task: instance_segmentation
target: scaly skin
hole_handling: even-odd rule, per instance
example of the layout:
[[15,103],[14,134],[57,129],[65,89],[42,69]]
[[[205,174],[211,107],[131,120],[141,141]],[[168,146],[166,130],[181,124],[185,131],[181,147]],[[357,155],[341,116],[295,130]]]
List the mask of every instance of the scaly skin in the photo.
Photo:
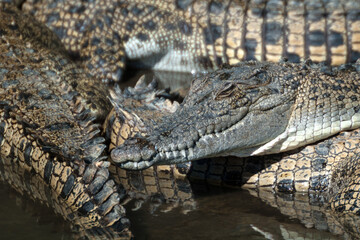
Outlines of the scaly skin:
[[[139,208],[144,200],[148,198],[163,199],[167,202],[174,202],[183,207],[185,212],[190,210],[198,204],[192,198],[194,194],[193,189],[185,186],[189,185],[188,179],[193,183],[199,181],[222,186],[241,187],[247,189],[253,194],[272,206],[280,209],[283,214],[298,219],[307,226],[319,226],[325,230],[323,226],[327,226],[326,229],[337,235],[343,235],[354,238],[360,237],[357,232],[358,217],[350,213],[358,214],[359,210],[357,203],[357,185],[347,183],[356,182],[359,176],[351,171],[358,169],[355,166],[358,162],[357,153],[359,146],[359,134],[357,129],[353,131],[341,133],[317,144],[310,145],[300,150],[268,156],[241,158],[230,157],[196,161],[188,165],[176,165],[156,166],[140,171],[128,171],[112,166],[110,170],[113,174],[115,180],[131,191],[132,198],[138,199]],[[132,128],[128,127],[130,122],[135,119],[135,115],[129,113],[125,116],[119,111],[113,111],[121,116],[121,122],[115,123],[112,134],[118,138],[112,138],[112,145],[123,144],[125,137],[136,135],[132,131],[139,122],[132,122]],[[136,105],[144,111],[144,104],[129,104],[137,114],[138,119],[144,120],[149,113],[141,115],[141,111],[136,111]],[[162,115],[171,114],[165,110],[153,109],[156,116],[160,110]],[[132,95],[127,94],[127,101],[131,102]],[[350,162],[353,166],[346,167]],[[339,172],[342,176],[337,176]],[[343,182],[338,180],[343,178]],[[152,206],[156,208],[160,206]]]
[[[193,198],[194,190],[189,185],[188,178],[192,183],[205,181],[206,183],[230,187],[242,187],[272,206],[278,208],[285,215],[298,219],[308,227],[313,226],[320,226],[322,230],[326,229],[337,235],[343,235],[347,238],[358,238],[359,218],[356,216],[360,210],[357,203],[359,175],[353,172],[357,172],[359,141],[359,130],[354,130],[350,132],[343,132],[316,144],[312,144],[301,149],[289,152],[266,156],[244,158],[226,157],[195,161],[190,164],[156,166],[140,171],[127,171],[114,166],[110,168],[116,182],[123,184],[126,189],[130,189],[132,198],[138,199],[138,207],[148,198],[162,199],[167,202],[179,204],[186,212],[196,207],[197,203]],[[129,90],[136,95],[127,94],[127,103],[121,106],[124,110],[130,106],[133,111],[125,113],[119,109],[111,113],[119,116],[108,118],[112,120],[108,128],[112,128],[111,146],[122,145],[127,138],[136,135],[139,130],[138,126],[144,127],[144,120],[150,116],[165,116],[172,113],[165,108],[152,108],[144,102],[139,104],[140,87],[136,90]],[[115,103],[115,109],[121,107]],[[155,204],[152,209],[160,207]],[[149,88],[146,92],[151,95]],[[142,134],[147,133],[143,128]],[[154,122],[158,118],[153,118]],[[112,100],[117,101],[116,97]]]
[[[153,174],[150,170],[146,172],[142,173],[129,173],[131,172],[126,173],[125,178],[122,179],[124,183],[130,183],[132,178],[129,176],[134,175],[139,175],[145,179],[146,181],[147,186],[146,191],[147,194],[155,193],[158,191],[162,192],[162,193],[167,199],[171,199],[171,197],[177,197],[183,195],[186,197],[182,196],[185,200],[190,199],[188,200],[191,204],[191,193],[187,192],[182,192],[180,188],[175,184],[173,184],[167,180],[167,176],[165,175],[174,174],[173,177],[177,174],[181,176],[181,172],[177,171],[175,167],[170,167],[170,169],[168,173],[166,168],[161,167],[157,169],[155,169],[157,174]],[[121,113],[125,116],[131,116],[131,114],[126,115],[125,110],[120,111],[120,109],[118,109],[118,113],[117,114]],[[154,104],[150,103],[150,104],[145,106],[145,108],[151,106],[151,107],[156,106],[158,106],[158,104]],[[19,160],[19,165],[21,169],[23,169],[25,164],[22,164]],[[165,111],[173,112],[173,110],[171,106]],[[141,110],[143,111],[138,111],[138,113],[142,112],[144,114],[149,114],[146,116],[150,116],[150,113],[144,113],[144,109]],[[62,96],[61,91],[60,93],[53,94],[57,96]],[[144,108],[143,103],[141,103],[137,105],[143,108]],[[166,100],[162,102],[165,104],[163,105],[167,106]],[[132,126],[129,124],[125,124],[124,127],[128,126]],[[62,207],[65,205],[61,202],[60,207]],[[73,142],[70,146],[74,146],[76,147]],[[138,130],[140,130],[135,127],[132,129]],[[139,119],[137,120],[142,120],[142,115]],[[180,183],[177,179],[175,183]],[[169,113],[162,113],[161,114],[165,115]],[[124,119],[125,118],[118,118],[118,120]],[[160,92],[159,92],[156,94],[164,94]],[[111,121],[111,117],[109,117],[108,120]],[[128,133],[127,131],[123,131],[123,133]],[[44,177],[40,175],[40,179]],[[55,198],[57,193],[55,190]],[[165,109],[162,107],[160,107],[160,109]],[[67,113],[66,115],[72,115],[68,113]],[[162,173],[163,175],[159,175],[159,173]],[[78,223],[79,222],[75,221],[74,222],[78,224]],[[119,169],[115,169],[115,170],[120,171]],[[45,54],[41,56],[46,56],[46,54]],[[134,105],[130,105],[133,107],[134,109]],[[17,126],[18,125],[13,126],[16,128]],[[45,136],[47,135],[45,134],[41,134]],[[8,138],[9,140],[9,136],[5,136]],[[85,139],[81,139],[82,142]],[[134,110],[135,114],[137,111]],[[132,134],[128,134],[128,136],[130,135]],[[120,139],[122,138],[118,138],[116,139]],[[58,199],[60,198],[56,198],[54,199]],[[75,208],[75,212],[76,214],[76,210]],[[20,17],[17,18],[21,19]],[[29,89],[32,90],[33,92],[33,89]],[[115,106],[117,106],[116,103]],[[85,219],[87,219],[86,216]],[[23,52],[25,51],[20,51]],[[150,95],[152,94],[151,92]],[[141,100],[141,95],[140,98]],[[115,111],[116,113],[116,108]],[[36,119],[38,118],[33,118]],[[49,118],[52,119],[54,118]],[[136,121],[135,124],[136,126]],[[108,129],[110,128],[105,128]],[[123,136],[125,135],[120,135]],[[59,184],[60,180],[58,183]],[[153,184],[150,183],[152,182]],[[74,209],[69,209],[72,210]]]
[[299,62],[310,57],[314,62],[324,62],[335,65],[356,61],[360,55],[360,21],[358,17],[360,9],[360,2],[356,0],[307,1],[297,0],[288,1],[283,0],[267,1],[244,0],[238,1],[226,0],[222,1],[202,0],[167,0],[163,1],[151,0],[102,0],[90,1],[64,0],[27,0],[23,5],[23,9],[30,12],[40,21],[44,23],[58,35],[68,51],[80,59],[92,74],[103,80],[118,81],[128,60],[136,60],[135,66],[150,67],[157,70],[190,72],[216,70],[222,64],[227,63],[233,65],[243,60],[278,61],[284,57],[293,62]]
[[345,130],[358,128],[360,124],[358,82],[360,78],[360,73],[356,71],[357,65],[352,66],[347,65],[332,69],[309,63],[300,64],[282,63],[263,63],[247,62],[231,68],[225,68],[194,80],[189,93],[183,102],[174,113],[165,115],[154,123],[148,123],[149,119],[143,119],[144,134],[133,137],[112,151],[111,158],[118,166],[130,169],[143,169],[155,164],[169,164],[196,160],[207,157],[231,155],[241,157],[260,155],[282,152],[297,148],[321,140]]
[[[14,126],[17,128],[21,128],[15,124]],[[46,137],[46,134],[41,133],[41,135],[45,135]],[[67,148],[66,152],[68,150]],[[10,123],[13,124],[15,123]],[[7,137],[9,137],[8,135]],[[25,150],[24,148],[23,150]],[[66,157],[68,157],[67,155]],[[355,23],[355,25],[356,25],[356,24]],[[73,86],[72,85],[72,87],[73,87]],[[76,145],[75,146],[76,148]]]
[[[110,168],[115,180],[131,190],[133,197],[144,199],[160,195],[165,201],[181,203],[187,210],[197,203],[192,201],[193,192],[183,186],[188,186],[187,177],[191,182],[204,181],[210,184],[231,187],[241,187],[247,189],[254,194],[273,206],[281,209],[282,213],[299,219],[308,226],[323,221],[327,222],[330,231],[336,234],[342,234],[342,230],[353,237],[358,237],[357,229],[358,221],[356,216],[360,211],[357,203],[359,175],[357,171],[359,142],[359,130],[355,130],[348,132],[343,132],[318,143],[284,153],[263,156],[243,158],[227,157],[196,161],[186,164],[159,166],[154,166],[142,171],[128,171],[114,166]],[[167,116],[173,114],[173,109],[166,103],[164,108],[152,108],[153,104],[141,102],[140,92],[154,95],[156,91],[151,94],[151,88],[140,91],[141,86],[128,90],[135,95],[126,94],[127,102],[120,106],[122,101],[120,95],[113,95],[115,110],[109,115],[107,129],[110,129],[111,148],[127,143],[127,139],[140,133],[146,135],[146,119],[150,116]],[[314,213],[317,217],[320,211],[325,219],[310,218]],[[153,124],[159,118],[151,117]],[[124,109],[130,109],[134,112],[124,112]],[[293,202],[287,199],[296,196]],[[285,201],[289,203],[284,206],[280,204]],[[289,209],[289,204],[296,207]],[[161,103],[167,102],[162,99]]]
[[126,210],[119,204],[120,196],[118,188],[109,177],[108,167],[109,163],[104,161],[104,139],[99,136],[99,125],[94,123],[95,118],[101,120],[108,111],[110,103],[103,97],[106,93],[105,89],[69,60],[60,42],[53,33],[30,17],[11,7],[5,7],[0,10],[0,100],[1,104],[0,117],[0,152],[3,159],[10,159],[22,169],[37,175],[47,183],[55,197],[70,211],[74,213],[75,222],[79,223],[84,228],[115,226],[120,235],[129,238],[128,221],[124,216]]
[[[34,201],[37,206],[42,206],[41,210],[43,211],[45,207],[50,208],[53,217],[55,211],[56,215],[61,217],[66,220],[65,226],[71,227],[71,239],[105,239],[105,235],[110,239],[126,239],[126,237],[122,238],[117,229],[116,225],[112,227],[97,226],[87,215],[81,215],[72,208],[68,206],[67,202],[58,196],[56,192],[52,190],[40,175],[30,173],[11,158],[1,158],[0,171],[0,180],[5,183],[6,183],[13,189],[21,195],[21,201],[26,201],[28,206],[26,210],[31,212],[35,216],[41,216],[39,209],[40,208],[34,209]],[[85,227],[91,225],[95,225],[90,228]],[[49,225],[48,218],[45,222]],[[16,202],[20,202],[18,198]]]

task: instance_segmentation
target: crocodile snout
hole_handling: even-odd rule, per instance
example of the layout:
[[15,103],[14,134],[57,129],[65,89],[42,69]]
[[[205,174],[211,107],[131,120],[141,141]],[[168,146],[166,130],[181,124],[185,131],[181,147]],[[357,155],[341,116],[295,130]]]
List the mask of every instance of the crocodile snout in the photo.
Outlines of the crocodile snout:
[[111,159],[118,167],[134,170],[139,170],[147,168],[154,164],[152,160],[157,153],[154,146],[149,142],[143,138],[134,138],[126,140],[123,145],[116,147],[111,153]]

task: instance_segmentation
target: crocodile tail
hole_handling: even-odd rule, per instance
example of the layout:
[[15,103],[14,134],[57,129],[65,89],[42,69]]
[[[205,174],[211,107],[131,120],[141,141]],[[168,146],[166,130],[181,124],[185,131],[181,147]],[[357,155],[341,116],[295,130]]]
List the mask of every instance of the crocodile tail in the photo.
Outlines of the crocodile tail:
[[[67,56],[48,48],[46,44],[52,33],[48,31],[42,31],[40,37],[36,38],[38,30],[45,28],[35,21],[27,21],[28,25],[35,25],[29,28],[22,23],[27,19],[15,9],[0,12],[0,18],[9,19],[13,27],[0,21],[0,27],[4,30],[2,38],[6,44],[0,44],[0,62],[4,63],[0,76],[0,154],[2,158],[10,158],[12,163],[32,174],[40,176],[47,184],[56,198],[73,213],[66,218],[85,229],[114,226],[121,234],[128,233],[128,219],[124,217],[125,211],[119,202],[122,195],[120,187],[115,186],[114,182],[109,178],[108,163],[104,154],[104,140],[100,135],[99,125],[95,123],[102,113],[92,109],[99,109],[95,88],[104,89],[105,87],[98,84],[76,65],[69,60]],[[36,39],[36,44],[28,39]],[[32,30],[26,34],[21,31]],[[107,101],[103,103],[110,105]]]
[[98,136],[98,125],[92,123],[92,118],[85,114],[84,110],[76,115],[79,122],[79,126],[83,126],[81,133],[87,141],[81,145],[81,149],[78,156],[65,153],[68,149],[56,147],[49,143],[45,142],[43,138],[39,137],[33,132],[22,122],[12,117],[5,119],[0,123],[1,138],[1,154],[4,158],[9,157],[22,168],[39,175],[51,188],[53,193],[58,197],[60,202],[67,206],[72,213],[68,218],[86,229],[96,227],[116,225],[120,231],[128,227],[128,220],[124,218],[125,210],[119,203],[121,196],[113,181],[109,178],[108,163],[103,153],[105,148],[104,139]]

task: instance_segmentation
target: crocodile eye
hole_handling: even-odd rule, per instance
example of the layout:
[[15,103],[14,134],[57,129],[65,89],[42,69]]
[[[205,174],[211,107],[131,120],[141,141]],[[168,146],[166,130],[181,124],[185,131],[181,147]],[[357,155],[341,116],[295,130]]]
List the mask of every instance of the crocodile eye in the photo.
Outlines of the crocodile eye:
[[216,100],[220,100],[222,99],[231,97],[236,96],[237,98],[243,96],[243,92],[242,90],[236,83],[232,82],[225,82],[223,86],[216,92],[215,91],[214,98]]

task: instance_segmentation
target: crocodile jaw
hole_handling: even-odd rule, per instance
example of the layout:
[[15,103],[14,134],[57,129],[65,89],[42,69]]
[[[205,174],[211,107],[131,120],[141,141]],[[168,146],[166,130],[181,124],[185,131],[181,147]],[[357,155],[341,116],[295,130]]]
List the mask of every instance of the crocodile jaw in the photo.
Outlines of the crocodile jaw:
[[[359,78],[359,73],[353,69],[345,66],[332,70],[320,69],[316,66],[289,64],[244,64],[230,70],[224,69],[197,81],[193,85],[181,112],[166,121],[159,123],[160,127],[154,133],[150,133],[148,138],[141,140],[137,146],[121,146],[112,153],[112,159],[121,167],[133,169],[139,169],[155,164],[169,164],[209,157],[233,155],[240,157],[276,153],[293,149],[321,140],[344,130],[349,130],[359,127],[360,121],[360,108],[357,102],[352,99],[358,99],[358,92],[352,89],[354,84]],[[235,121],[228,122],[233,116],[233,110],[238,112],[241,107],[247,107],[246,116]],[[190,138],[194,132],[200,136],[195,139]]]
[[[160,148],[164,149],[145,139],[140,139],[129,141],[125,144],[114,149],[111,153],[111,157],[117,166],[127,169],[136,170],[147,168],[153,165],[169,164],[173,164],[196,160],[207,157],[235,155],[241,157],[250,155],[259,148],[278,136],[285,131],[288,122],[291,109],[290,105],[283,105],[276,108],[271,112],[265,112],[261,114],[257,113],[249,113],[234,125],[220,132],[205,134],[199,131],[199,138],[192,147],[182,147],[180,151],[178,146],[175,150],[163,151],[159,151]],[[257,131],[252,130],[257,126]],[[179,143],[170,143],[174,145]],[[171,150],[171,147],[166,148]]]

